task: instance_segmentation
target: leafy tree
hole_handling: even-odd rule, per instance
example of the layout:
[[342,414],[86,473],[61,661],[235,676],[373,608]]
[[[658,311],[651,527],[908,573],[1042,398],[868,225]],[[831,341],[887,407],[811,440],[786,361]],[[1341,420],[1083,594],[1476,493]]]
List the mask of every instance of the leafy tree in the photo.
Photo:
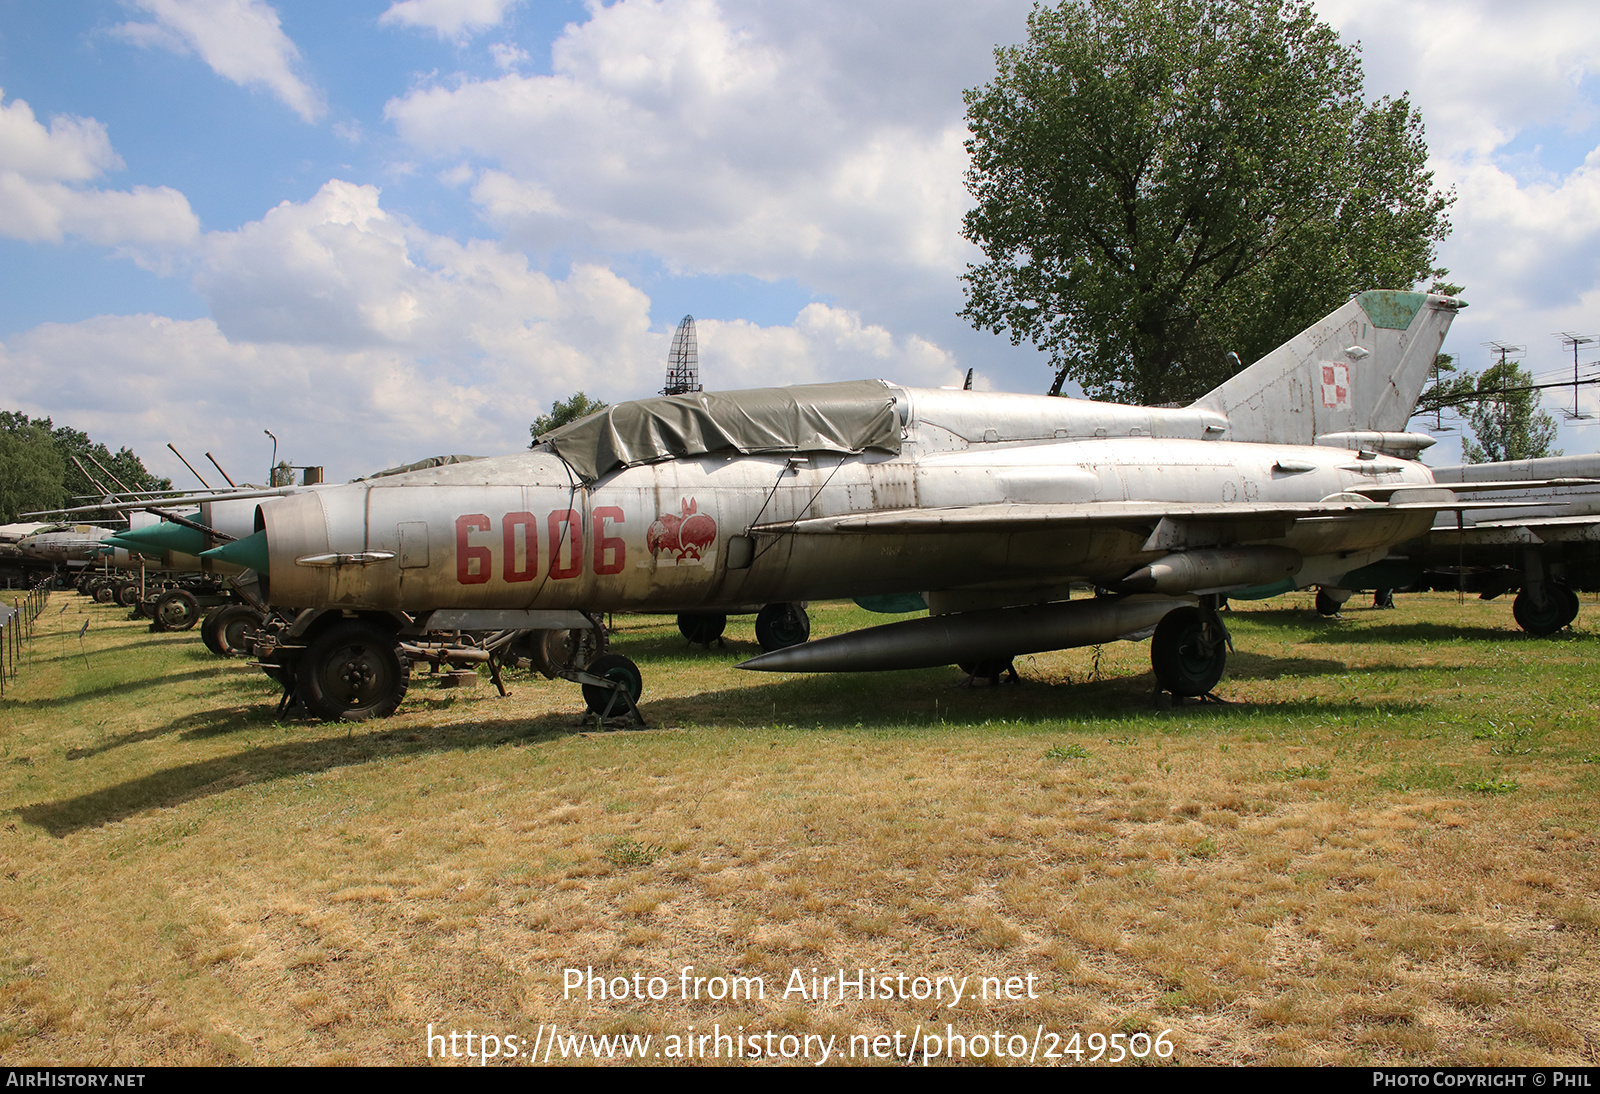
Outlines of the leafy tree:
[[1501,361],[1492,366],[1478,377],[1479,402],[1464,414],[1473,434],[1472,438],[1462,436],[1463,458],[1468,464],[1538,458],[1561,455],[1561,450],[1550,448],[1556,436],[1556,423],[1550,415],[1539,408],[1538,393],[1532,389],[1530,376],[1513,361]]
[[[104,444],[94,442],[88,435],[65,426],[55,427],[49,417],[33,419],[20,412],[0,411],[0,480],[0,514],[58,508],[79,503],[73,499],[104,496],[104,491],[71,461],[76,455],[95,479],[108,490],[120,489],[91,460],[97,461],[130,490],[160,490],[170,488],[170,480],[151,475],[134,452],[125,447],[113,455]],[[12,498],[27,499],[13,504]]]
[[564,425],[608,408],[610,404],[591,399],[580,390],[564,401],[559,400],[552,402],[552,412],[548,415],[539,415],[530,426],[532,441],[531,447],[537,444],[542,436]]
[[22,415],[0,412],[0,523],[16,523],[21,513],[56,508],[62,506],[64,462],[47,428],[29,421]]
[[[49,428],[65,463],[64,486],[67,498],[103,497],[105,491],[96,486],[89,476],[111,491],[119,491],[118,482],[131,491],[170,489],[172,480],[151,475],[138,456],[125,446],[112,455],[106,445],[93,441],[86,433],[64,426],[52,428],[50,418],[34,420]],[[89,472],[86,476],[71,459],[75,454]],[[102,467],[95,467],[96,460]]]
[[1454,407],[1477,400],[1477,376],[1459,371],[1452,355],[1440,353],[1436,357],[1434,371],[1424,388],[1415,407],[1414,415],[1431,414],[1448,407]]
[[965,316],[977,327],[1032,341],[1092,397],[1151,403],[1189,400],[1235,372],[1230,352],[1248,364],[1364,289],[1411,286],[1434,276],[1435,245],[1449,233],[1447,211],[1455,196],[1432,190],[1421,121],[1406,97],[1365,102],[1358,53],[1296,0],[1086,0],[1033,10],[1026,44],[996,50],[996,79],[966,93],[970,164],[966,183],[977,203],[964,220],[964,236],[982,248],[988,261],[967,270]]

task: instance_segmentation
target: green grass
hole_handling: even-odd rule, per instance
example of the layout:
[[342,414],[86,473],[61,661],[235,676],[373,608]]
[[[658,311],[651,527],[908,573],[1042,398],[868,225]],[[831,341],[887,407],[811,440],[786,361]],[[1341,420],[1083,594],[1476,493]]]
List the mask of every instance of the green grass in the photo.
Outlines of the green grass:
[[[1241,607],[1228,617],[1236,648],[1216,704],[1155,704],[1146,642],[1020,658],[1021,686],[962,688],[956,669],[818,677],[738,673],[732,665],[756,650],[748,619],[731,622],[725,648],[687,648],[670,619],[618,616],[615,646],[643,668],[647,731],[586,730],[575,687],[517,674],[504,700],[490,686],[438,691],[420,674],[396,718],[348,727],[274,717],[275,689],[247,665],[212,659],[193,634],[152,635],[117,610],[56,593],[0,708],[0,1048],[8,1063],[425,1063],[425,1026],[525,1034],[550,1021],[578,1033],[628,1029],[660,1036],[716,1025],[817,1034],[908,1032],[930,1017],[922,1004],[580,1000],[563,997],[562,969],[592,967],[608,976],[758,975],[779,986],[794,969],[876,968],[911,974],[1036,977],[1038,998],[960,1007],[937,1018],[961,1031],[1171,1031],[1179,1062],[1591,1064],[1600,1036],[1600,882],[1594,604],[1571,631],[1536,641],[1515,631],[1505,604],[1402,595],[1399,610],[1318,618],[1302,596]],[[883,621],[849,605],[814,606],[817,635]]]

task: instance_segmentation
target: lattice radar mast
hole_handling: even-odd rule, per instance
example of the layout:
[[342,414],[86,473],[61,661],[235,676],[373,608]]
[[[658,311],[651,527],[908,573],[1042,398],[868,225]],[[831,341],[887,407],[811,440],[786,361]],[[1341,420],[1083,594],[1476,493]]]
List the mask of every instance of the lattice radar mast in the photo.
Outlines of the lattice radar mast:
[[677,327],[669,353],[666,384],[661,393],[665,395],[673,395],[703,390],[698,377],[697,345],[693,315],[685,315]]

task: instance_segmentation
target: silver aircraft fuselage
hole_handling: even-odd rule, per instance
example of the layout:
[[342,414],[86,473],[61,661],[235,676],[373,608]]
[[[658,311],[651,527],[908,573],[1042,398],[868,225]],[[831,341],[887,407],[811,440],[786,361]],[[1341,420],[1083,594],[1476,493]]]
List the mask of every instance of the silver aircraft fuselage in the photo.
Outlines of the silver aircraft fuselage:
[[[809,599],[922,593],[936,612],[1062,600],[1071,581],[1113,586],[1141,568],[1185,549],[1243,544],[1288,549],[1304,559],[1294,583],[1307,585],[1380,557],[1390,545],[1427,531],[1434,511],[1379,505],[1349,492],[1364,486],[1432,483],[1422,464],[1345,447],[1230,442],[1227,419],[1208,410],[1140,408],[1050,397],[887,387],[900,419],[900,452],[786,455],[701,454],[622,468],[585,484],[550,448],[295,494],[260,508],[271,562],[266,596],[277,605],[413,612],[447,608],[674,612]],[[1034,520],[1041,510],[1065,506],[1091,515],[1067,526]],[[1343,502],[1345,509],[1286,519],[1284,509]]]

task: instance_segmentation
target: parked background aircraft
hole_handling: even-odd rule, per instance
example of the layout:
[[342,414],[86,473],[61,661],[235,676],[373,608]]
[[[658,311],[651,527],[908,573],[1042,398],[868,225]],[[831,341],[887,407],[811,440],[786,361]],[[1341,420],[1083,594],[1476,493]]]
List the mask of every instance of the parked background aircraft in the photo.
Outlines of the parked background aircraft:
[[1398,589],[1419,585],[1469,591],[1489,600],[1516,589],[1512,616],[1530,635],[1552,634],[1573,622],[1580,608],[1576,590],[1600,590],[1600,455],[1578,455],[1439,467],[1432,472],[1437,483],[1492,488],[1503,509],[1441,513],[1426,534],[1398,545],[1387,558],[1345,576],[1319,597],[1319,609],[1331,615],[1352,591]]
[[77,568],[91,564],[109,551],[104,542],[115,534],[117,530],[86,524],[59,524],[53,525],[20,539],[15,545],[20,553],[35,560]]

